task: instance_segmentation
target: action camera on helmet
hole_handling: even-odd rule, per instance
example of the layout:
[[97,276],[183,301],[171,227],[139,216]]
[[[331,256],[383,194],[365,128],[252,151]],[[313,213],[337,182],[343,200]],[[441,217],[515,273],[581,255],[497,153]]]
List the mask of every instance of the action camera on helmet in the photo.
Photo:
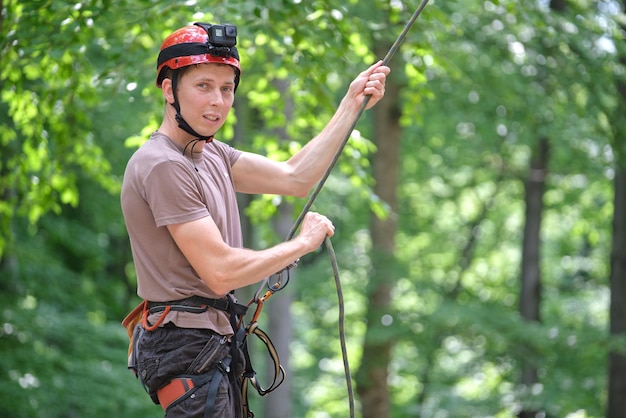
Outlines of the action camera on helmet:
[[222,46],[231,47],[236,45],[237,28],[233,25],[212,25],[207,32],[209,36],[209,42],[215,46]]
[[235,46],[237,42],[236,38],[237,34],[237,30],[236,26],[227,24],[223,25],[215,25],[204,23],[195,23],[195,25],[202,27],[207,32],[208,36],[207,45],[209,49],[209,53],[215,56],[227,57],[231,55],[231,48]]

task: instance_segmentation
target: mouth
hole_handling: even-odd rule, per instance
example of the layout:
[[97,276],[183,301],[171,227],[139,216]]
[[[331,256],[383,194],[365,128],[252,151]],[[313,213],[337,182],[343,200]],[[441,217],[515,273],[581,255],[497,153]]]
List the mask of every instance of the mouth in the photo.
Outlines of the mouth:
[[220,117],[216,115],[204,115],[203,118],[211,122],[219,122],[221,118],[222,117]]

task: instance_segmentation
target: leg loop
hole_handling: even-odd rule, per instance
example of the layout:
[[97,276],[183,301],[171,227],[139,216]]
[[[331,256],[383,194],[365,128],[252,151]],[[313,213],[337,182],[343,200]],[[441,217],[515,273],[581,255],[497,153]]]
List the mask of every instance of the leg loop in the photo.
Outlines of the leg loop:
[[199,375],[190,375],[180,376],[174,379],[157,391],[157,396],[160,404],[164,411],[180,403],[187,399],[201,387],[210,382],[205,409],[204,418],[213,418],[213,410],[219,387],[221,380],[226,374],[229,367],[230,359],[228,356],[216,366],[206,373]]

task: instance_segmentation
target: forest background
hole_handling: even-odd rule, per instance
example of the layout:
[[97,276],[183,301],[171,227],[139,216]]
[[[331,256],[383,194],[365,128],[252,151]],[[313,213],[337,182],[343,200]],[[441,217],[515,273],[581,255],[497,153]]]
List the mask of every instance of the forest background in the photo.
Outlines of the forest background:
[[[432,0],[393,59],[385,100],[366,113],[313,208],[331,217],[337,226],[334,242],[344,292],[347,345],[357,396],[358,417],[626,417],[626,226],[624,153],[626,141],[625,4],[617,1],[567,0]],[[354,76],[384,55],[418,5],[418,1],[295,0],[175,2],[154,0],[30,1],[0,0],[0,414],[4,417],[153,417],[161,414],[126,368],[127,337],[119,322],[137,303],[134,268],[119,204],[119,191],[126,160],[158,125],[164,104],[154,83],[156,57],[165,35],[193,21],[237,24],[243,75],[233,111],[219,138],[240,148],[283,158],[321,130]],[[338,301],[328,258],[322,250],[302,260],[285,289],[271,298],[259,320],[276,344],[289,376],[279,391],[262,398],[252,395],[257,417],[347,417],[348,399],[338,335]],[[302,207],[303,199],[279,199],[273,196],[241,196],[246,245],[259,249],[283,240]],[[266,378],[261,355],[256,369]]]

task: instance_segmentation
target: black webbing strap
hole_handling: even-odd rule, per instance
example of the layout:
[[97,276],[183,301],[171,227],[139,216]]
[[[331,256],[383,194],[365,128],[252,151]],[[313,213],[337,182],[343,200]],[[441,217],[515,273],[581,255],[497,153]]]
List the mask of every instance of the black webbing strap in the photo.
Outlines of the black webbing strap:
[[164,48],[159,54],[157,62],[157,68],[162,64],[174,58],[207,54],[224,57],[231,57],[237,59],[239,62],[239,55],[236,47],[216,47],[208,43],[199,43],[195,42],[193,43],[187,43],[177,44]]
[[231,357],[228,357],[221,361],[217,368],[220,372],[218,377],[213,378],[209,387],[205,409],[204,418],[213,418],[213,414],[218,391],[220,382],[223,375],[227,373],[230,369],[230,365]]
[[207,311],[209,307],[228,312],[232,309],[236,310],[237,312],[241,311],[241,306],[247,309],[246,305],[240,305],[233,301],[226,298],[214,299],[197,296],[193,296],[184,299],[165,302],[148,302],[148,309],[150,314],[162,312],[169,306],[171,311],[179,311],[195,313],[202,313]]
[[[230,317],[230,321],[234,334],[231,343],[231,355],[232,363],[228,374],[231,387],[236,389],[239,376],[238,375],[240,360],[240,347],[244,350],[245,332],[242,325],[240,327],[240,319],[247,311],[248,307],[234,302],[234,298],[231,293],[226,297],[228,297],[231,302],[231,308],[229,311]],[[238,390],[234,390],[232,391],[236,417],[239,417],[243,410],[242,393]],[[248,357],[246,352],[245,358]],[[210,418],[205,415],[205,418]]]

